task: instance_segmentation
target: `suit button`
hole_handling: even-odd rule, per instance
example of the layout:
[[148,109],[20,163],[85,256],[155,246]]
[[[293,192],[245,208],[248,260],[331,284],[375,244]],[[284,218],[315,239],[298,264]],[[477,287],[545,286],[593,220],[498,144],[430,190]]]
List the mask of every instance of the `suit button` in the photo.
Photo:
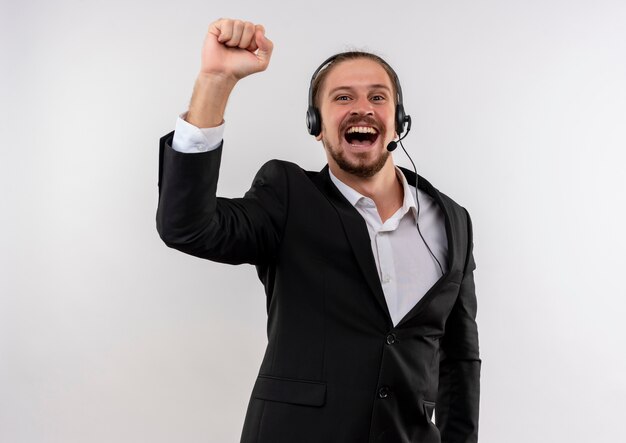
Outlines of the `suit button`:
[[386,339],[386,343],[389,345],[395,344],[397,339],[395,334],[393,333],[391,333],[387,335]]
[[382,386],[378,391],[378,397],[382,399],[383,399],[387,398],[390,394],[390,388],[386,386]]

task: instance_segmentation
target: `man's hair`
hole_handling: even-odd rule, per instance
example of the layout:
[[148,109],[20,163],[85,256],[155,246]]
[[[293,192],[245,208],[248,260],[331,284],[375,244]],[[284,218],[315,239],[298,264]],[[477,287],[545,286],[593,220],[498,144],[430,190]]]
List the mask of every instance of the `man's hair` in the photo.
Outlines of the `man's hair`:
[[320,110],[320,95],[325,79],[335,66],[345,61],[361,59],[366,59],[371,60],[379,64],[387,73],[391,81],[393,92],[394,105],[398,103],[398,97],[397,84],[398,80],[394,71],[386,61],[377,55],[368,52],[360,51],[349,51],[347,52],[339,53],[333,56],[332,60],[323,67],[312,82],[311,89],[312,87],[313,106]]

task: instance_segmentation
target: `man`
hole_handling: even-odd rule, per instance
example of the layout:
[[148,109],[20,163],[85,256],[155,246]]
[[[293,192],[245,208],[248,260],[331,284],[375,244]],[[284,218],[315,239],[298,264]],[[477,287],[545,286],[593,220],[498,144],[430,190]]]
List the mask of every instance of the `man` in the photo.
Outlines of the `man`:
[[156,227],[167,245],[196,256],[220,262],[255,264],[267,296],[268,345],[250,401],[241,439],[244,443],[386,443],[477,442],[480,362],[476,324],[476,301],[474,289],[471,222],[465,210],[420,177],[415,202],[416,175],[395,167],[387,146],[405,130],[400,85],[394,72],[382,59],[367,53],[345,53],[333,58],[315,73],[310,92],[309,129],[324,146],[329,164],[319,172],[305,171],[291,163],[273,160],[261,168],[243,199],[222,199],[215,196],[222,147],[221,134],[227,98],[238,80],[267,68],[273,47],[261,25],[221,18],[210,26],[203,48],[201,71],[197,79],[188,113],[178,122],[175,133],[161,139],[160,196]]

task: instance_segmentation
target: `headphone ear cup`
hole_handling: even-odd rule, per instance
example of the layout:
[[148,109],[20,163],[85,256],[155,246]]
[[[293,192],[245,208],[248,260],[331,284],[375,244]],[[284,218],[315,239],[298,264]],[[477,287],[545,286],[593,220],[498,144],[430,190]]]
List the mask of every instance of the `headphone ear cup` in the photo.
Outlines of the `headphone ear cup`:
[[405,125],[407,120],[407,117],[402,104],[398,104],[396,107],[395,117],[396,131],[400,138],[405,129]]
[[309,134],[310,134],[316,137],[321,133],[321,118],[319,112],[317,108],[313,106],[309,106],[307,112],[306,117],[306,121]]

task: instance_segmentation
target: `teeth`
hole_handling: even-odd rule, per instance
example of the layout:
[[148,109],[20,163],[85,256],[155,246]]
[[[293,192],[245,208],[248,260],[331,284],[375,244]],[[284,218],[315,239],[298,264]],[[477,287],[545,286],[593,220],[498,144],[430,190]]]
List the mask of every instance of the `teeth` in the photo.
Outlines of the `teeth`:
[[376,129],[371,127],[357,126],[348,129],[346,133],[350,134],[353,133],[365,133],[376,134],[378,133]]

